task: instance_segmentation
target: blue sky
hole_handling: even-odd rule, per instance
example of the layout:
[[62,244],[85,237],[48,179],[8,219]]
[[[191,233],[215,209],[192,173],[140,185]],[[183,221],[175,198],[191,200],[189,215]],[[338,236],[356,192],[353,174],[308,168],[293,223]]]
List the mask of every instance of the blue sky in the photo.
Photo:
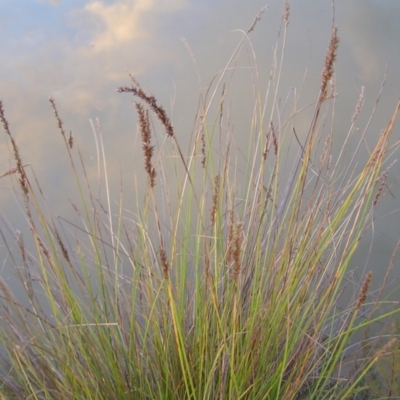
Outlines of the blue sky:
[[[187,0],[75,1],[2,0],[0,18],[0,29],[3,39],[2,45],[3,61],[0,73],[10,78],[14,70],[18,79],[24,79],[22,71],[46,65],[50,68],[46,73],[49,77],[48,86],[54,85],[51,75],[56,75],[56,70],[51,71],[51,65],[74,75],[75,79],[83,79],[83,74],[90,75],[90,63],[95,70],[100,64],[109,79],[116,81],[125,77],[125,68],[138,75],[160,65],[171,66],[176,58],[176,51],[182,49],[180,39],[184,36],[200,56],[217,47],[218,42],[234,28],[244,29],[265,1],[216,0],[212,1]],[[337,19],[340,24],[341,42],[353,47],[353,56],[364,79],[377,78],[384,63],[397,55],[393,54],[399,35],[400,1],[348,0],[345,5],[337,1]],[[307,29],[312,33],[317,30],[321,31],[323,39],[329,36],[330,4],[316,0],[292,2],[292,25],[302,39],[307,39],[305,33]],[[282,1],[271,1],[267,14],[273,14],[281,10]],[[318,50],[326,44],[313,37],[313,47]],[[385,39],[387,48],[381,52],[381,44]],[[76,64],[82,67],[77,73]],[[27,76],[27,80],[36,78]],[[275,23],[269,19],[268,24]]]

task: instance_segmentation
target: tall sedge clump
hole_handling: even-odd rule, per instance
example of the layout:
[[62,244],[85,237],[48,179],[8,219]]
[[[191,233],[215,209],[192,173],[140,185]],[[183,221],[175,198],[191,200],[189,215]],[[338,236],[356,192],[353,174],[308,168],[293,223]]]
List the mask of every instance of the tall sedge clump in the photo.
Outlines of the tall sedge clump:
[[[143,157],[144,185],[123,182],[136,189],[136,203],[122,195],[118,198],[108,188],[107,159],[103,144],[98,152],[98,177],[104,197],[99,200],[79,148],[79,138],[70,135],[53,98],[50,103],[79,197],[64,200],[76,215],[73,221],[53,215],[37,178],[30,179],[0,102],[0,117],[11,147],[16,166],[2,174],[0,179],[12,179],[17,174],[29,228],[22,233],[0,226],[6,256],[24,293],[21,300],[4,279],[0,279],[0,394],[9,399],[208,399],[356,399],[376,362],[386,357],[396,340],[379,341],[366,336],[358,343],[355,334],[398,311],[375,313],[382,303],[370,296],[372,273],[367,273],[356,292],[343,304],[352,257],[380,202],[390,187],[388,156],[400,146],[391,137],[400,106],[396,106],[392,117],[380,134],[363,165],[354,163],[365,137],[363,132],[350,163],[344,156],[345,147],[358,125],[364,102],[364,90],[360,94],[342,150],[335,154],[332,149],[336,139],[334,102],[341,100],[334,92],[334,65],[338,52],[337,27],[333,27],[314,108],[303,137],[296,126],[298,97],[293,97],[293,110],[282,114],[280,100],[290,13],[289,1],[284,1],[281,23],[268,80],[263,79],[255,56],[249,59],[254,105],[245,138],[234,129],[237,116],[228,105],[237,93],[234,77],[243,49],[268,9],[263,8],[243,35],[229,60],[200,98],[191,139],[186,147],[168,114],[155,95],[147,93],[132,76],[130,86],[121,86],[116,92],[132,95]],[[95,135],[100,135],[100,127],[93,126]],[[396,248],[389,268],[393,267]]]

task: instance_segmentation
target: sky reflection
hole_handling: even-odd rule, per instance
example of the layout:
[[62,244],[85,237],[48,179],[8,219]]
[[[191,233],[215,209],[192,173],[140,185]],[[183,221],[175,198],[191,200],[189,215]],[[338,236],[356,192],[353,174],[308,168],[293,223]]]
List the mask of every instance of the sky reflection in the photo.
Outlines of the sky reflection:
[[[25,162],[32,165],[59,213],[63,208],[66,195],[72,193],[73,182],[65,174],[65,157],[48,98],[53,97],[57,102],[63,121],[79,142],[88,166],[93,165],[93,176],[97,175],[94,161],[96,154],[89,120],[98,118],[102,128],[110,176],[114,178],[115,187],[118,191],[120,170],[129,175],[135,168],[132,161],[141,145],[135,141],[136,121],[131,98],[114,92],[118,86],[129,85],[128,71],[162,103],[172,117],[178,138],[183,141],[189,136],[196,113],[200,93],[204,92],[211,80],[226,64],[235,47],[266,1],[218,0],[126,0],[122,1],[2,0],[0,17],[0,32],[2,36],[0,75],[0,97]],[[340,41],[336,71],[338,99],[337,106],[338,119],[348,126],[362,86],[365,86],[365,122],[375,103],[388,64],[388,76],[377,115],[371,126],[372,138],[386,124],[400,95],[400,1],[347,0],[336,4],[336,19]],[[301,93],[299,107],[316,100],[325,53],[331,32],[332,8],[330,1],[306,0],[291,2],[290,20],[280,96],[283,102],[290,93]],[[270,1],[266,11],[250,38],[255,51],[262,83],[267,81],[283,9],[283,0]],[[374,258],[381,260],[400,235],[399,218],[384,217]],[[240,70],[235,76],[238,99],[249,97],[248,56],[244,50],[238,64],[243,70],[243,81]],[[8,180],[1,180],[0,199],[4,212],[12,217],[15,203]],[[5,170],[14,165],[5,137],[0,143],[0,166]],[[252,108],[246,103],[237,105],[243,115],[243,121],[237,119],[235,129],[245,131]],[[395,209],[400,195],[399,187],[395,185],[392,191],[395,197],[385,200],[386,211]],[[392,173],[395,177],[400,171],[397,164]],[[301,136],[302,121],[299,117],[298,131]],[[398,125],[393,135],[399,136]],[[245,49],[251,51],[250,44]]]

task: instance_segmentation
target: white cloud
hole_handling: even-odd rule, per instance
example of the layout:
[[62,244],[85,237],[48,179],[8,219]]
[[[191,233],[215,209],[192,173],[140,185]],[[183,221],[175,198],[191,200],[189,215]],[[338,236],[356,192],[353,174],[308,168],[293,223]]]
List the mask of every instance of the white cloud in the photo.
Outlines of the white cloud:
[[[127,71],[137,76],[149,70],[155,66],[163,64],[170,59],[173,50],[164,45],[163,41],[167,35],[175,35],[170,30],[163,32],[166,23],[178,13],[186,7],[187,0],[122,0],[110,2],[96,0],[87,2],[78,9],[70,11],[68,17],[68,23],[74,33],[68,38],[57,38],[57,47],[60,56],[51,58],[47,65],[59,64],[58,69],[55,65],[52,70],[58,74],[57,80],[60,84],[60,88],[54,88],[51,94],[62,101],[66,107],[74,112],[83,112],[93,108],[100,110],[106,107],[100,99],[104,99],[105,92],[129,80]],[[179,36],[174,41],[180,45]]]
[[95,34],[93,38],[94,50],[98,52],[109,50],[132,41],[146,38],[154,34],[154,18],[166,13],[170,13],[182,9],[185,5],[185,1],[181,0],[166,0],[162,2],[158,0],[141,0],[131,1],[120,1],[111,5],[107,5],[100,1],[95,1],[86,5],[84,9],[88,15],[100,22],[102,26]]

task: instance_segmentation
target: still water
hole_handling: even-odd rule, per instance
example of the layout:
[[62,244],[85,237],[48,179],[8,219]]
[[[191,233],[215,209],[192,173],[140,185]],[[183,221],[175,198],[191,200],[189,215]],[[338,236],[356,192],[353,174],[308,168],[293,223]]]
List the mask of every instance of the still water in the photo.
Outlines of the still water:
[[[107,0],[102,1],[52,0],[2,0],[0,22],[2,61],[0,65],[0,97],[25,164],[29,164],[39,178],[49,204],[56,215],[68,215],[68,199],[74,195],[74,183],[67,166],[68,162],[48,99],[54,97],[66,127],[80,147],[91,178],[95,180],[97,175],[96,144],[92,127],[100,124],[104,144],[111,193],[118,193],[121,179],[128,179],[138,171],[140,188],[142,172],[141,144],[136,135],[137,128],[134,107],[130,96],[116,93],[116,87],[130,84],[129,72],[137,79],[145,90],[155,95],[171,116],[178,139],[183,144],[187,143],[196,113],[200,94],[204,94],[210,82],[226,65],[233,51],[262,7],[267,7],[241,54],[235,79],[236,98],[232,102],[235,132],[243,132],[244,143],[253,105],[247,60],[255,52],[261,81],[267,81],[273,57],[284,5],[283,1],[199,0]],[[336,146],[340,147],[346,133],[360,93],[364,86],[364,108],[359,120],[362,130],[374,107],[383,82],[384,87],[367,136],[372,143],[391,116],[400,94],[400,1],[340,0],[336,2],[334,14],[340,40],[336,68]],[[290,1],[289,26],[279,95],[283,102],[295,92],[301,108],[316,100],[326,50],[331,32],[333,14],[332,3],[327,0]],[[395,246],[400,237],[399,184],[395,181],[400,172],[400,162],[390,169],[391,192],[382,203],[374,223],[373,234],[367,234],[352,265],[361,277],[364,270],[372,270],[376,284],[383,276]],[[24,225],[11,181],[6,177],[0,180],[0,201],[3,223],[17,229]],[[14,166],[7,138],[3,135],[0,142],[0,167],[5,171]],[[400,260],[389,277],[390,289],[395,290],[400,281]],[[299,118],[296,125],[301,138],[303,121]],[[392,136],[399,139],[400,127],[398,123]],[[2,275],[7,272],[4,264]],[[349,160],[353,151],[349,148]]]

